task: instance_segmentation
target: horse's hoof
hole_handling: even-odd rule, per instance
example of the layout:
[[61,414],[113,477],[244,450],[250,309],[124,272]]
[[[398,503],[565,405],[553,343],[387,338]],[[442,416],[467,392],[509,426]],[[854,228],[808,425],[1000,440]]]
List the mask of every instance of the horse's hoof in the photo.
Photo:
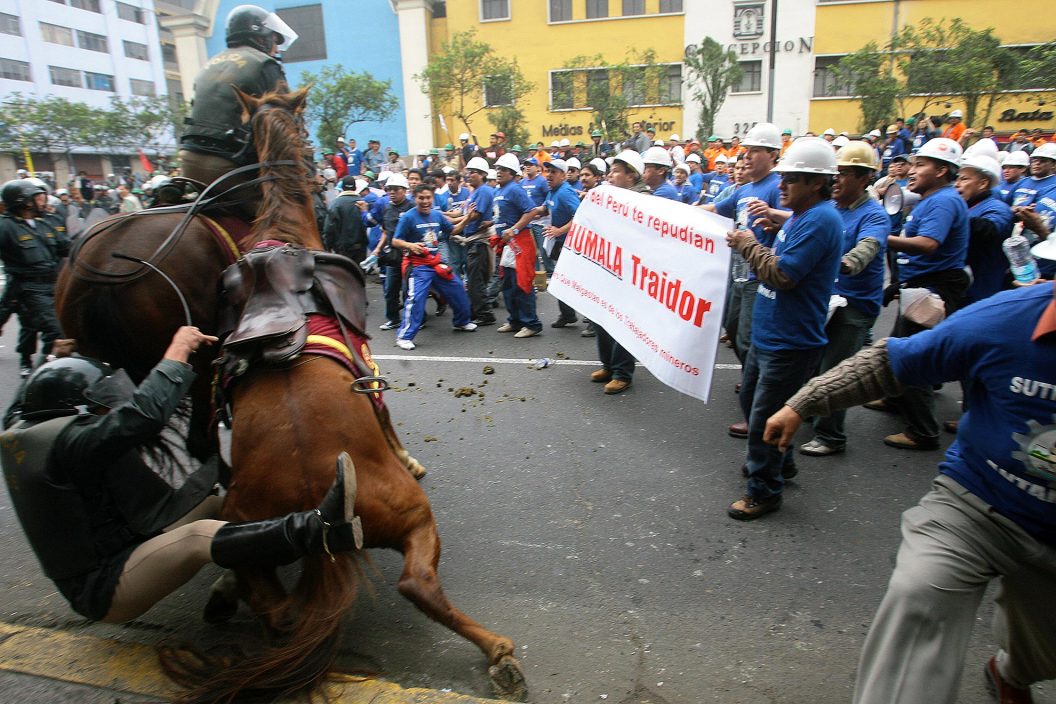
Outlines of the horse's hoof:
[[231,599],[224,595],[213,591],[203,611],[203,618],[206,623],[213,624],[219,624],[224,623],[230,620],[236,615],[238,608],[238,602],[237,598]]
[[422,464],[408,454],[406,458],[406,467],[415,479],[420,479],[425,476],[427,470]]
[[503,657],[494,665],[490,666],[488,671],[496,696],[502,699],[510,701],[525,701],[527,696],[527,686],[523,672],[519,662],[513,657],[508,655]]

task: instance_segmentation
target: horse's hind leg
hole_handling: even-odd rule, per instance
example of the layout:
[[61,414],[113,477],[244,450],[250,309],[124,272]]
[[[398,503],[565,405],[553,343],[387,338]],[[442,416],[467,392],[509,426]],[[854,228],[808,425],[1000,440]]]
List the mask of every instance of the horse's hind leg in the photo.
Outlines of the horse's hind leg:
[[417,479],[421,479],[426,473],[426,468],[419,462],[404,448],[393,428],[387,405],[379,406],[374,405],[375,411],[387,442],[403,466]]
[[403,548],[405,560],[403,572],[397,586],[399,592],[430,617],[477,645],[488,658],[490,678],[497,695],[505,699],[523,701],[528,692],[521,666],[514,657],[514,645],[511,640],[488,630],[452,605],[442,590],[437,572],[440,544],[435,524],[430,521],[428,525],[415,529],[406,537]]

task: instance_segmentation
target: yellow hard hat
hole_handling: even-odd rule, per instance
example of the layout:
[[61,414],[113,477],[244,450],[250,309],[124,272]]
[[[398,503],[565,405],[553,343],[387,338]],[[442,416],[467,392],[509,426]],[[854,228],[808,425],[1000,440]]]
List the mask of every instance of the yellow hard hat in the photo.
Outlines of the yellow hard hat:
[[851,141],[837,151],[837,166],[854,166],[866,168],[874,171],[878,169],[876,150],[869,144],[863,141]]

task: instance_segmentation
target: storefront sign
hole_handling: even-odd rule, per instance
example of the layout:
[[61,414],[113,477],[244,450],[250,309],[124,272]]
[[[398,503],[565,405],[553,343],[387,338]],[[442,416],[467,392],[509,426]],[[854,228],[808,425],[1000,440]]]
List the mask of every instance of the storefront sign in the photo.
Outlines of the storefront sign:
[[1055,113],[1051,111],[1042,111],[1040,108],[1030,112],[1025,111],[1021,112],[1011,108],[1003,111],[998,119],[999,122],[1024,122],[1045,121],[1053,119]]
[[729,44],[726,48],[739,56],[753,56],[761,54],[778,53],[790,53],[807,54],[812,53],[814,36],[774,42],[740,42]]

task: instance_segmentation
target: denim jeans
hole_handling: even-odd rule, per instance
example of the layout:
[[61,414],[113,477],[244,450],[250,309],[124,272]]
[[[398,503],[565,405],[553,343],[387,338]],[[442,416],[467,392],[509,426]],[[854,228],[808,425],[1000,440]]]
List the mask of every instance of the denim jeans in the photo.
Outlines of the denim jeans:
[[[817,373],[823,373],[855,354],[863,347],[866,337],[876,318],[860,311],[852,305],[847,305],[836,310],[826,327],[826,333],[828,340]],[[840,448],[845,447],[847,439],[844,427],[846,410],[838,410],[829,416],[814,418],[815,437],[829,447]]]
[[546,253],[544,246],[545,239],[543,233],[543,225],[535,224],[530,224],[530,229],[536,244],[537,257],[536,270],[540,270],[540,259],[547,276],[553,275],[555,260],[551,259]]
[[792,461],[792,448],[783,454],[778,448],[763,441],[763,434],[767,419],[779,410],[791,396],[795,394],[812,375],[822,356],[825,347],[802,350],[787,349],[771,351],[759,349],[753,345],[749,349],[745,363],[739,400],[748,425],[747,453],[748,483],[747,495],[761,500],[782,493],[784,481],[781,468]]
[[611,371],[614,379],[631,382],[635,368],[635,358],[630,353],[611,337],[603,327],[596,326],[596,339],[599,356],[604,369]]
[[501,272],[502,292],[508,315],[507,320],[516,332],[525,327],[538,332],[542,330],[542,324],[537,316],[536,307],[536,293],[533,288],[529,293],[525,293],[518,285],[516,268],[502,267]]

